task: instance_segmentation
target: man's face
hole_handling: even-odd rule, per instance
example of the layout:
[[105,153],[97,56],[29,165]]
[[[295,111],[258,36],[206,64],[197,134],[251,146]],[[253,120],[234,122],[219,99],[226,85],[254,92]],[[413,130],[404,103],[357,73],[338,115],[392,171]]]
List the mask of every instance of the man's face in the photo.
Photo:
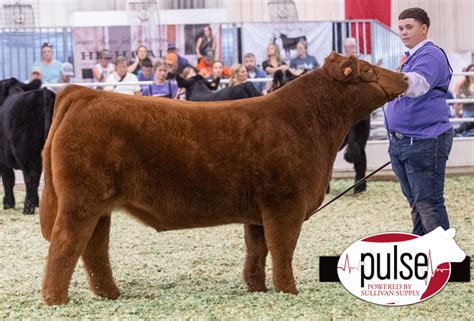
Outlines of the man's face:
[[247,71],[251,71],[255,69],[256,67],[256,63],[254,57],[248,57],[244,59],[244,65],[247,70]]
[[152,67],[142,67],[141,69],[144,76],[146,77],[150,77],[152,74]]
[[65,83],[69,83],[71,78],[69,75],[66,75],[61,73],[63,79]]
[[410,49],[414,48],[417,44],[426,39],[427,39],[428,28],[426,24],[422,24],[411,17],[406,19],[402,19],[398,21],[399,36],[406,47]]
[[116,65],[116,70],[117,74],[121,77],[125,76],[127,72],[127,63],[125,62],[121,62]]
[[41,73],[37,72],[38,71],[33,71],[31,75],[31,80],[36,80],[36,79],[40,80],[41,78]]
[[344,48],[346,55],[357,55],[356,46],[356,44],[347,44],[343,46],[345,47]]

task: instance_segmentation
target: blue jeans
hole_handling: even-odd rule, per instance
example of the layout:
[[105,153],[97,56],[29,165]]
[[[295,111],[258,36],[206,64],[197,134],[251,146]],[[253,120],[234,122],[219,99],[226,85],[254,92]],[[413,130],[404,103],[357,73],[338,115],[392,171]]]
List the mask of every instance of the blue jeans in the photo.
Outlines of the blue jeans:
[[446,132],[436,137],[428,139],[413,139],[409,137],[398,138],[394,135],[390,135],[390,141],[389,152],[392,168],[400,182],[402,191],[410,204],[413,224],[413,233],[420,236],[428,233],[439,226],[443,227],[445,230],[449,228],[449,222],[444,199],[444,184],[446,164],[453,144],[453,130],[451,129]]

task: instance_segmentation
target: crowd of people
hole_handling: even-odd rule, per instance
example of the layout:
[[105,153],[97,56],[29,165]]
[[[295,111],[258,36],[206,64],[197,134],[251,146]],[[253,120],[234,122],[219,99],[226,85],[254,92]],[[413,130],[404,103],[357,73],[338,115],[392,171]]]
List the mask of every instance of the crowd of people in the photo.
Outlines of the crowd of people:
[[[159,96],[173,98],[184,99],[185,95],[183,88],[178,88],[176,81],[177,76],[187,79],[199,74],[210,80],[219,78],[229,80],[229,86],[237,85],[254,78],[269,78],[278,70],[285,71],[289,68],[297,74],[303,70],[312,70],[321,67],[316,58],[308,53],[308,43],[304,40],[297,41],[296,54],[290,61],[289,67],[281,57],[279,46],[275,43],[269,43],[266,48],[266,55],[267,59],[258,64],[254,53],[250,52],[243,54],[243,64],[237,63],[231,66],[225,66],[223,61],[216,59],[216,41],[210,26],[206,26],[201,36],[197,38],[195,52],[198,59],[197,64],[193,66],[185,57],[181,56],[178,49],[174,43],[168,43],[166,55],[161,59],[153,60],[147,47],[141,44],[135,51],[133,61],[129,61],[125,56],[114,57],[109,50],[103,50],[100,54],[99,59],[92,69],[93,81],[107,83],[115,82],[138,83],[134,85],[119,85],[96,87],[97,89],[133,95]],[[41,59],[33,64],[29,81],[33,79],[40,79],[45,83],[72,83],[77,82],[74,77],[73,65],[68,62],[62,63],[54,59],[54,50],[52,44],[44,43],[41,48]],[[474,98],[474,76],[466,76],[462,81],[458,81],[453,87],[451,98]],[[453,117],[474,117],[474,102],[473,103],[455,104],[451,106]],[[344,43],[344,50],[346,55],[357,54],[356,38],[347,38]],[[472,123],[464,123],[456,129],[457,136],[468,135],[474,135]],[[271,82],[254,82],[255,87],[264,95],[268,92]],[[153,81],[152,85],[139,85],[138,81]],[[474,72],[474,63],[464,69],[470,72]],[[55,92],[61,91],[63,87],[54,87]]]

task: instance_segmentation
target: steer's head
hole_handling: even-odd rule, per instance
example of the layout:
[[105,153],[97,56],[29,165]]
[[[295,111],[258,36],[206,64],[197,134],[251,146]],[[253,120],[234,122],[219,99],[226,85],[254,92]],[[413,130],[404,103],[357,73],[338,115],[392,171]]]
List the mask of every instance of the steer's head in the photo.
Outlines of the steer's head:
[[355,100],[359,99],[366,100],[380,106],[405,92],[408,86],[407,77],[401,73],[392,71],[373,65],[354,56],[345,57],[334,52],[327,57],[323,67],[329,76],[345,85],[347,93],[351,95],[351,99]]
[[14,93],[17,92],[27,91],[36,89],[40,88],[41,84],[41,80],[34,80],[27,84],[25,84],[19,81],[15,78],[9,78],[11,79],[7,79],[0,81],[0,106],[2,105],[5,100],[8,96],[9,95]]

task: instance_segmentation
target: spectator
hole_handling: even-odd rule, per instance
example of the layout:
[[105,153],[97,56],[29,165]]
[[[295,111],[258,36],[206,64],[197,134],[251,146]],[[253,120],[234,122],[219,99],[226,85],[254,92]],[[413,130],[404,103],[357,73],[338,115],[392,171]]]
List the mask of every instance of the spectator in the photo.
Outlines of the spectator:
[[346,38],[344,41],[344,55],[347,56],[354,55],[358,57],[359,55],[357,51],[357,43],[355,38],[351,37],[350,38]]
[[[457,95],[457,99],[474,99],[474,75],[466,75],[462,83],[459,88],[459,91]],[[462,118],[474,118],[474,103],[465,103],[463,104],[459,104],[460,114],[462,114]],[[462,134],[474,128],[473,123],[463,122],[456,130],[456,134]],[[470,64],[466,69],[466,72],[474,72],[474,64]]]
[[[195,68],[191,67],[186,67],[181,74],[181,77],[186,80],[194,76],[196,76],[196,72]],[[181,100],[185,100],[186,89],[184,88],[178,88],[177,94],[176,98]]]
[[[153,81],[154,77],[153,70],[153,64],[152,62],[149,58],[145,58],[142,63],[142,65],[141,69],[138,73],[137,77],[139,81]],[[140,85],[141,91],[143,95],[144,89],[149,85]]]
[[234,64],[231,68],[231,73],[230,86],[233,86],[238,85],[247,81],[248,79],[248,74],[246,69],[244,65],[240,64]]
[[[66,62],[62,64],[61,73],[60,79],[59,79],[58,83],[69,84],[78,82],[73,78],[74,76],[74,69],[72,64],[68,62]],[[55,87],[54,90],[57,93],[61,92],[65,87],[66,86],[61,86],[63,87]]]
[[140,87],[138,83],[138,77],[132,73],[128,72],[127,60],[124,56],[120,56],[116,58],[115,66],[116,64],[116,69],[106,80],[107,83],[116,82],[123,82],[132,83],[136,82],[136,84],[122,85],[105,86],[104,89],[106,91],[111,91],[124,94],[131,95],[141,95]]
[[223,62],[219,60],[216,60],[212,65],[212,73],[210,78],[215,79],[217,78],[224,79],[230,78],[231,74],[230,70],[228,67],[224,66]]
[[[248,75],[248,77],[252,79],[265,78],[267,77],[267,75],[264,71],[257,67],[256,63],[256,59],[254,54],[249,52],[244,55],[244,65],[247,71]],[[265,87],[265,83],[261,82],[256,82],[254,83],[253,83],[257,90],[259,90],[262,94],[264,91]]]
[[262,66],[263,70],[268,74],[271,75],[278,70],[280,70],[284,71],[288,69],[288,67],[285,62],[281,59],[279,47],[274,43],[270,43],[267,47],[267,60],[263,61]]
[[171,98],[176,98],[177,94],[178,88],[177,84],[175,80],[166,80],[167,76],[168,70],[167,64],[163,61],[157,61],[154,67],[154,83],[145,88],[143,92],[143,96],[157,96]]
[[168,54],[172,53],[177,55],[178,59],[178,69],[182,71],[181,72],[185,69],[184,68],[191,66],[192,67],[187,59],[179,55],[179,51],[175,44],[173,43],[169,43],[167,49],[167,54]]
[[169,70],[168,71],[168,79],[175,79],[177,75],[181,74],[186,67],[190,67],[193,68],[189,63],[183,64],[180,63],[179,56],[175,53],[168,53],[165,58],[165,61]]
[[[97,64],[93,66],[93,76],[95,81],[98,82],[105,82],[110,75],[115,71],[115,67],[113,63],[111,63],[112,56],[108,50],[103,50],[100,55],[100,59],[98,63]],[[101,87],[96,88],[100,90],[103,88]]]
[[312,70],[320,67],[315,57],[307,54],[308,46],[307,42],[301,39],[298,42],[296,46],[297,56],[296,58],[291,59],[290,64],[290,68],[303,71],[304,70]]
[[133,62],[128,66],[128,72],[132,73],[136,75],[137,75],[140,70],[141,69],[143,60],[149,56],[149,52],[146,46],[142,45],[141,45],[136,49],[135,54],[135,58]]
[[202,60],[201,58],[196,68],[198,69],[199,74],[205,78],[207,78],[211,77],[212,73],[212,66],[214,62],[214,54],[212,51],[208,51],[207,50],[206,55],[202,56]]
[[32,70],[31,74],[29,79],[28,79],[23,82],[27,83],[31,82],[33,80],[41,80],[42,76],[41,72],[41,68],[37,66],[38,67],[33,67]]
[[48,83],[57,83],[59,79],[62,65],[61,62],[55,60],[53,57],[54,54],[52,45],[48,43],[44,43],[41,48],[41,60],[34,63],[32,68],[38,67],[40,68],[43,82]]
[[198,57],[198,64],[205,57],[209,57],[209,52],[211,52],[213,56],[214,55],[216,48],[216,42],[211,29],[210,25],[206,25],[202,33],[198,38],[196,42],[196,44],[195,51]]

